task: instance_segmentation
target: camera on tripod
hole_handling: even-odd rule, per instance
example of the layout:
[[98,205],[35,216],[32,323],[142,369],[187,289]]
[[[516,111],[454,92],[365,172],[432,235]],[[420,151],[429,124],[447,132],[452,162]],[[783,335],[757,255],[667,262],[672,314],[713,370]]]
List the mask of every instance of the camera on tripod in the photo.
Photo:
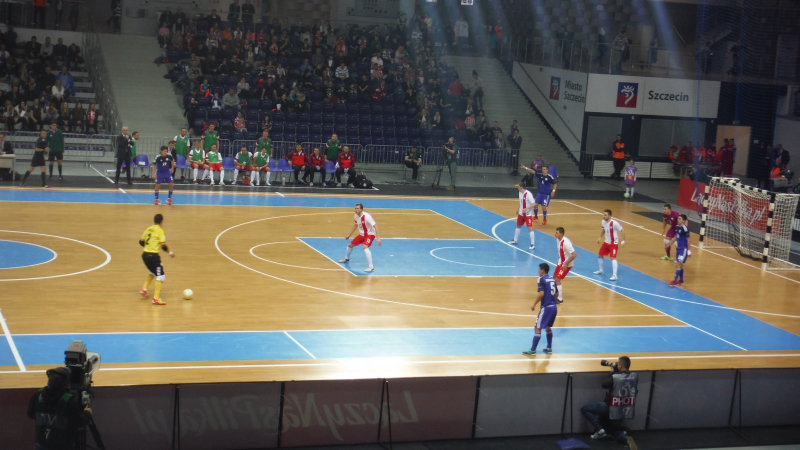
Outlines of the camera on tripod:
[[90,391],[93,375],[99,371],[101,363],[101,359],[99,354],[94,352],[87,352],[86,345],[83,341],[75,340],[70,343],[65,351],[65,366],[69,368],[71,372],[70,381],[70,389],[75,391],[83,406],[88,406],[94,397]]

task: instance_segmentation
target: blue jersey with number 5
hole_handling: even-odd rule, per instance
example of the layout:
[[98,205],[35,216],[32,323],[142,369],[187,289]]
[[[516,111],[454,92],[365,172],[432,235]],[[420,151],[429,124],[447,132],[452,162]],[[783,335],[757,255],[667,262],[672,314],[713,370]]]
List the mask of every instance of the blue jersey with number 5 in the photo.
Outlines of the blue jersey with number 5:
[[546,275],[539,278],[538,287],[538,292],[545,292],[541,302],[541,307],[554,306],[556,305],[556,284],[554,279],[550,275]]

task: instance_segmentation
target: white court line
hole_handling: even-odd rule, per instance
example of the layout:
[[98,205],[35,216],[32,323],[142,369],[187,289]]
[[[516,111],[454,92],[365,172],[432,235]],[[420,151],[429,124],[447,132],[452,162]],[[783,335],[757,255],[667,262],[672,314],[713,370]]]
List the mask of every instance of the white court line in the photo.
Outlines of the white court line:
[[0,230],[0,232],[27,234],[56,238],[76,242],[98,249],[106,255],[106,260],[101,264],[93,268],[77,272],[65,274],[40,277],[9,279],[0,279],[0,282],[9,281],[24,281],[57,278],[81,274],[93,271],[101,268],[108,264],[111,260],[111,256],[110,253],[98,246],[85,242],[74,239],[58,236],[40,233],[8,230]]
[[0,325],[1,325],[6,339],[20,372],[26,372],[27,370],[20,356],[17,348],[13,340],[13,338],[8,327],[5,319],[0,309]]
[[93,166],[91,165],[88,166],[93,169],[96,172],[102,177],[106,179],[111,183],[113,184],[115,182],[102,173]]
[[276,194],[282,197],[285,197],[285,195],[280,192],[276,192]]
[[474,249],[474,247],[442,247],[440,248],[433,249],[428,253],[435,258],[447,262],[457,264],[477,267],[494,268],[513,268],[516,266],[502,266],[486,265],[472,264],[454,261],[448,260],[437,256],[433,253],[437,250],[446,249]]
[[[763,272],[760,267],[753,266],[743,261],[720,254],[707,249],[702,249],[702,251],[724,258],[757,270]],[[619,219],[615,217],[618,221],[657,235],[661,236],[661,234],[657,232],[636,224]],[[766,273],[776,276],[795,283],[800,284],[800,281],[789,278],[781,275],[772,271],[766,271]],[[602,214],[588,208],[565,200],[564,202],[595,213],[596,214]],[[690,244],[691,246],[699,249],[698,245]]]
[[[610,290],[615,293],[656,311],[661,312],[665,315],[673,319],[697,329],[728,344],[746,351],[746,349],[737,345],[731,343],[713,334],[689,324],[668,314],[662,312],[651,306],[645,304],[640,301],[604,286],[594,280],[584,276],[576,274],[578,276],[592,283]],[[496,239],[506,245],[517,250],[535,257],[543,261],[553,264],[553,263],[532,253],[526,251],[516,246],[513,246],[499,239],[496,233],[496,228],[503,223],[514,220],[515,219],[506,219],[494,225],[492,229],[492,232]]]
[[[101,372],[119,371],[166,370],[209,369],[277,368],[284,367],[321,367],[340,366],[346,368],[350,366],[350,361],[359,361],[376,359],[375,364],[379,366],[385,366],[386,358],[340,359],[335,362],[259,364],[222,365],[196,366],[129,367],[112,367],[104,366]],[[587,361],[597,361],[599,356],[587,357],[554,357],[550,355],[540,355],[541,357],[522,357],[509,359],[443,360],[430,360],[410,361],[397,357],[391,364],[396,365],[420,365],[441,364],[445,365],[452,364],[462,365],[469,364],[524,363],[528,364],[534,362]],[[663,356],[635,356],[635,360],[674,360],[724,358],[781,358],[800,357],[800,353],[782,354],[744,354],[739,353],[727,355],[685,355]],[[16,371],[0,371],[0,374],[19,374],[24,372]],[[29,370],[25,373],[45,373],[47,370]]]
[[53,257],[46,261],[39,263],[23,266],[18,266],[7,268],[0,268],[0,270],[12,269],[25,268],[32,267],[48,263],[56,259],[58,255],[55,251],[46,247],[39,245],[21,241],[13,241],[0,239],[0,241],[7,242],[20,243],[24,244],[38,247],[46,250],[52,253]]
[[254,251],[256,248],[268,245],[279,244],[292,244],[303,243],[300,241],[290,241],[286,242],[272,242],[260,244],[255,246],[250,249],[250,254],[256,258],[264,261],[270,263],[278,265],[303,269],[311,270],[334,271],[339,271],[346,270],[340,267],[335,269],[331,268],[320,268],[301,266],[282,263],[270,260],[256,255]]
[[313,359],[318,359],[309,351],[294,338],[286,331],[282,332],[297,345],[307,354]]

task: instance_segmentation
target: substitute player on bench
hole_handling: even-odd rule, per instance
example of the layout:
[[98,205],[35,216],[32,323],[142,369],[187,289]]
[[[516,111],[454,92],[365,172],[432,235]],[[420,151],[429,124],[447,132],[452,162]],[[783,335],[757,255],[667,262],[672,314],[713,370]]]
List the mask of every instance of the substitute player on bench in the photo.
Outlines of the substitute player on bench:
[[676,269],[674,281],[669,282],[669,286],[681,286],[684,284],[683,273],[684,271],[683,266],[691,253],[689,249],[689,241],[690,233],[688,227],[688,216],[681,214],[678,218],[677,225],[675,229],[675,234],[666,245],[668,249],[672,244],[673,242],[677,242],[676,253]]
[[159,205],[159,192],[161,183],[165,181],[168,183],[169,189],[167,204],[172,205],[171,198],[173,193],[174,183],[172,174],[174,171],[176,164],[174,158],[169,152],[169,148],[166,146],[162,146],[160,150],[160,154],[154,161],[152,166],[153,176],[156,184],[155,187],[155,205]]
[[667,254],[660,259],[665,260],[670,260],[671,245],[667,245],[675,235],[676,227],[678,223],[679,214],[677,211],[673,211],[670,204],[664,204],[663,209],[663,220],[662,237],[664,237],[665,251]]
[[570,240],[564,236],[565,231],[563,227],[556,228],[555,236],[557,240],[557,247],[559,252],[559,256],[554,276],[558,292],[558,303],[563,303],[563,289],[562,282],[572,268],[574,260],[577,256],[577,254]]
[[624,246],[625,242],[624,237],[624,231],[622,227],[616,219],[612,218],[612,211],[607,209],[603,214],[603,219],[601,222],[602,231],[598,243],[603,242],[598,254],[599,270],[593,273],[597,275],[604,275],[604,263],[603,258],[608,257],[612,262],[612,268],[613,272],[610,280],[615,281],[618,279],[617,274],[618,264],[616,259],[617,255],[618,245]]
[[518,245],[518,240],[522,225],[526,225],[529,231],[530,241],[531,242],[529,250],[533,250],[535,247],[534,243],[535,239],[533,227],[533,223],[532,210],[534,206],[534,199],[532,193],[526,189],[524,185],[520,183],[514,186],[518,188],[519,194],[519,207],[517,213],[516,229],[513,240],[507,243],[513,245]]
[[372,256],[369,249],[374,239],[380,247],[381,241],[378,235],[378,227],[371,215],[363,211],[363,205],[356,202],[355,207],[354,225],[352,229],[345,239],[349,239],[355,230],[359,229],[359,235],[348,244],[346,252],[346,257],[339,261],[341,263],[348,263],[353,248],[358,245],[362,245],[368,262],[368,268],[364,271],[369,273],[374,271],[372,260]]
[[164,230],[161,226],[163,222],[163,216],[157,213],[154,217],[154,225],[147,228],[138,242],[144,249],[142,256],[145,265],[150,272],[140,293],[143,297],[147,298],[147,290],[151,282],[155,279],[155,292],[151,302],[157,305],[166,305],[161,299],[160,294],[165,277],[164,271],[161,262],[159,251],[163,250],[168,253],[171,258],[175,257],[174,253],[167,248]]

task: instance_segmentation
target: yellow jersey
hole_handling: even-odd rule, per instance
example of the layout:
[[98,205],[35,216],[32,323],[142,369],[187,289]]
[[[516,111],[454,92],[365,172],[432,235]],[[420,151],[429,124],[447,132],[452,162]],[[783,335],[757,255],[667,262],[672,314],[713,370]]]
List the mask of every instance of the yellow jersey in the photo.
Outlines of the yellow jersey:
[[149,253],[159,253],[161,245],[166,241],[164,230],[158,225],[154,225],[147,228],[140,239],[144,241],[144,252]]

